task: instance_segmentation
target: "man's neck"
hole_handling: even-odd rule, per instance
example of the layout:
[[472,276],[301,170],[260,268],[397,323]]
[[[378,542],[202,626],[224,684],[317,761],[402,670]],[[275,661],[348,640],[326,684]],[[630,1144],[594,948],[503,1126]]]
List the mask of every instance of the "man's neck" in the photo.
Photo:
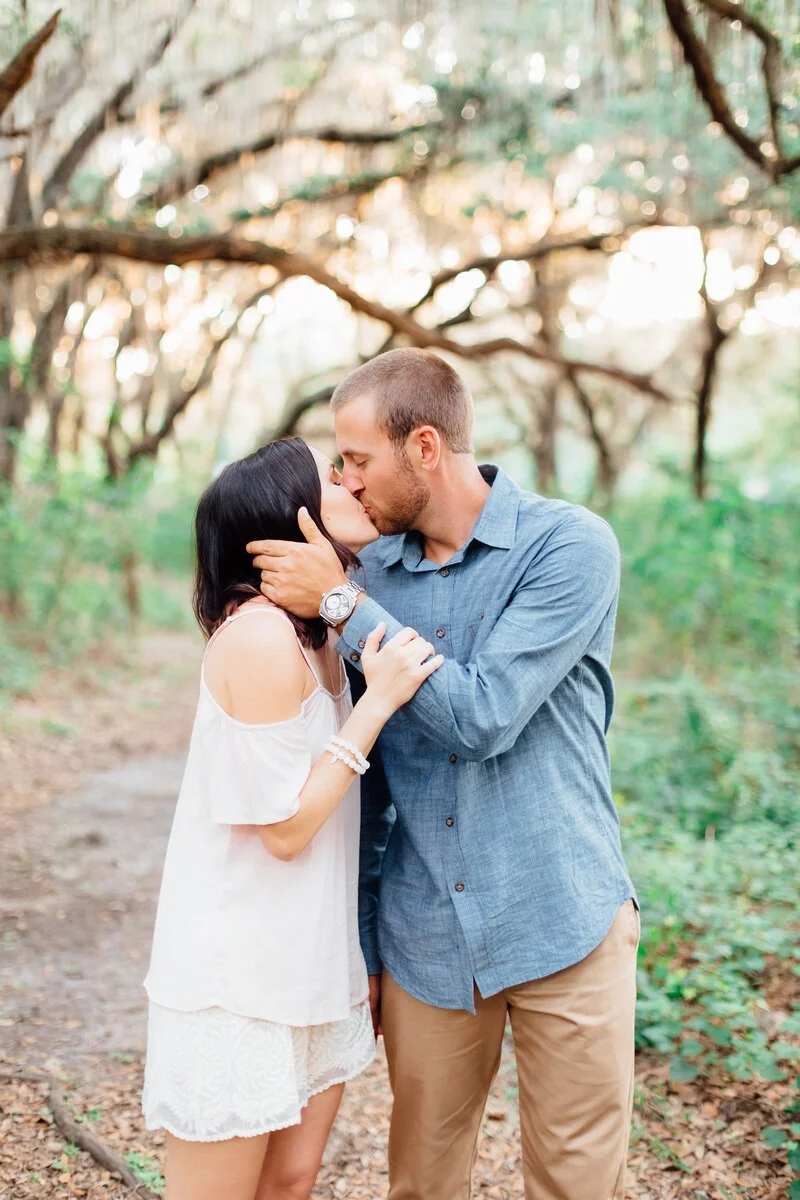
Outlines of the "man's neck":
[[436,489],[417,527],[423,539],[424,555],[428,560],[441,564],[447,562],[467,541],[487,501],[491,488],[481,474],[474,457],[454,454],[443,468]]

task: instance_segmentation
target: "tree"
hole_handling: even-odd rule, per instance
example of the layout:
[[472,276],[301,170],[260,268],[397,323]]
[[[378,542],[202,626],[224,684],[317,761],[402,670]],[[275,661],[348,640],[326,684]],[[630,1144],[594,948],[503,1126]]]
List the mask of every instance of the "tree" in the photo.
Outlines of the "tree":
[[[701,227],[712,240],[735,228],[748,235],[738,249],[757,268],[795,204],[790,175],[793,114],[768,108],[780,128],[781,170],[764,171],[761,159],[743,176],[739,146],[703,121],[675,47],[674,23],[619,2],[595,12],[591,47],[580,5],[553,16],[526,12],[505,28],[501,13],[487,32],[478,12],[467,11],[455,32],[431,10],[408,28],[354,14],[325,24],[311,6],[306,22],[286,22],[278,56],[264,25],[241,23],[224,56],[203,54],[204,31],[192,2],[151,27],[142,55],[103,92],[70,140],[51,121],[56,96],[63,93],[80,60],[90,81],[99,64],[80,35],[48,70],[27,116],[9,129],[14,147],[5,232],[0,233],[0,257],[17,313],[31,311],[34,333],[7,360],[3,398],[4,474],[12,477],[17,436],[37,410],[47,410],[50,453],[88,436],[80,389],[65,398],[67,380],[82,377],[87,325],[98,308],[110,322],[115,374],[95,435],[112,476],[160,450],[237,345],[241,360],[252,337],[248,300],[267,287],[279,307],[285,282],[303,276],[328,289],[364,320],[369,353],[401,341],[435,348],[468,364],[500,363],[522,392],[517,406],[542,487],[557,487],[558,432],[576,421],[595,449],[597,488],[609,494],[636,440],[664,405],[694,403],[703,447],[712,405],[713,371],[675,380],[672,359],[637,364],[575,354],[563,331],[570,290],[584,277],[602,274],[640,228],[653,224]],[[212,316],[185,338],[185,353],[165,352],[162,322],[185,310],[179,266],[200,263],[195,301],[226,283],[225,328]],[[384,302],[356,280],[384,276],[374,249],[380,241],[398,261],[407,230],[425,254],[413,300]],[[714,13],[729,39],[716,45],[715,77],[736,70],[741,40],[729,14]],[[287,411],[275,426],[288,431],[310,400],[299,376],[287,390]],[[348,116],[347,97],[369,80],[371,104]],[[141,286],[145,263],[171,271],[152,292]],[[363,66],[384,59],[401,64],[399,92],[390,73]],[[34,31],[20,52],[32,60],[46,50]],[[767,76],[777,86],[775,35],[770,34]],[[121,380],[131,362],[147,362],[145,374]],[[747,286],[735,297],[739,311],[758,294]],[[268,337],[269,320],[261,312],[253,328]],[[11,341],[11,301],[0,336]],[[775,279],[790,267],[780,248]],[[705,472],[705,455],[695,452],[696,471]],[[326,395],[311,379],[310,396]]]

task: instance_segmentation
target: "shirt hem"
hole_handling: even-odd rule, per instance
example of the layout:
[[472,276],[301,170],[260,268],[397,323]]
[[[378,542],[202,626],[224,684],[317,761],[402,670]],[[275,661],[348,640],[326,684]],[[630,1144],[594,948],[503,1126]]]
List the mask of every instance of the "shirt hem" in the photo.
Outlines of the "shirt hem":
[[[631,899],[639,910],[639,906],[635,891],[630,885],[615,902],[610,919],[603,927],[599,935],[594,935],[578,950],[570,952],[567,957],[549,961],[545,964],[530,965],[502,979],[501,983],[487,985],[487,991],[483,990],[476,974],[470,982],[476,987],[482,999],[487,999],[502,992],[549,976],[578,964],[596,949],[609,933],[620,907]],[[383,968],[406,994],[423,1003],[434,1007],[475,1013],[475,1006],[472,1000],[466,1005],[456,1000],[433,999],[429,994],[424,994],[424,988],[408,985],[403,978],[390,964],[391,955],[383,953]]]

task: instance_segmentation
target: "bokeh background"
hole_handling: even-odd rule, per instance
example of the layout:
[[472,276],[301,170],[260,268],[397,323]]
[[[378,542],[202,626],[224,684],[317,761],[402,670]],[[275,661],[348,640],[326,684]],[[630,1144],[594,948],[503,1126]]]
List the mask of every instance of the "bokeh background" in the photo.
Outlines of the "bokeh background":
[[[800,749],[797,667],[800,463],[800,13],[791,0],[574,0],[564,4],[469,0],[225,0],[75,0],[56,15],[48,3],[0,0],[0,733],[9,772],[31,739],[56,757],[82,736],[83,700],[42,724],[36,697],[104,654],[94,686],[124,692],[133,671],[180,690],[173,661],[142,649],[158,629],[198,647],[188,609],[193,504],[215,470],[270,437],[296,433],[333,452],[327,399],[350,368],[393,345],[431,346],[465,375],[476,399],[478,459],[500,462],[521,485],[587,504],[610,519],[622,544],[624,575],[616,660],[619,700],[612,741],[615,793],[644,914],[637,1037],[643,1066],[632,1145],[643,1196],[800,1196],[800,971],[797,773]],[[517,1195],[499,1166],[479,1194]],[[157,1172],[141,1146],[132,1165],[157,1187]]]

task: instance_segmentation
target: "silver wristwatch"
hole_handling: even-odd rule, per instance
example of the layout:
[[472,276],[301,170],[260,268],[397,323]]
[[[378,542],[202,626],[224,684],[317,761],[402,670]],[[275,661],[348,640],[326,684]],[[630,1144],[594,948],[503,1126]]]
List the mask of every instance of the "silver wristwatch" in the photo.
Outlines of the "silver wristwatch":
[[329,625],[333,627],[348,620],[355,608],[358,596],[365,590],[351,580],[343,584],[338,585],[323,595],[319,611],[320,617]]

